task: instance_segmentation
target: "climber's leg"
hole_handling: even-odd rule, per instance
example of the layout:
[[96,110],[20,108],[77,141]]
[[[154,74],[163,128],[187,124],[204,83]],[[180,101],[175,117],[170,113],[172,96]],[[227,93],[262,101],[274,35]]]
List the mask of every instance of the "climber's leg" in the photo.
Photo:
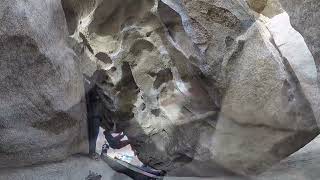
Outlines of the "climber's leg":
[[89,125],[88,123],[89,129],[89,154],[93,154],[96,153],[96,143],[99,132],[100,125],[100,121],[101,121],[99,117],[94,117],[89,119]]

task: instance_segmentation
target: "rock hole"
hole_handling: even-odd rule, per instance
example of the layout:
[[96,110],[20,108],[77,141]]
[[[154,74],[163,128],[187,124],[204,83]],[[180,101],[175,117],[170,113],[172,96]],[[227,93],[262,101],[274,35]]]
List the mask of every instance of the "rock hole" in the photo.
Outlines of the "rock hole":
[[141,109],[143,112],[146,108],[146,105],[147,104],[143,103],[141,105]]
[[106,64],[112,64],[112,60],[111,59],[108,55],[108,54],[101,52],[100,52],[96,54],[95,57]]
[[165,69],[160,71],[157,74],[156,80],[154,82],[153,86],[156,90],[157,89],[164,83],[172,80],[173,79],[173,75],[170,69],[168,68]]
[[233,44],[234,40],[232,37],[228,36],[227,36],[225,40],[226,47],[229,47]]
[[110,71],[113,72],[114,72],[118,69],[115,67],[111,67]]
[[130,51],[133,55],[138,56],[142,53],[143,50],[149,51],[149,52],[153,51],[154,47],[154,45],[150,42],[146,40],[142,39],[135,41],[132,46],[130,50]]
[[226,27],[231,29],[235,29],[236,27],[240,27],[241,22],[240,21],[237,17],[228,10],[223,8],[211,5],[210,4],[211,8],[208,10],[207,14],[207,18],[208,20],[222,25]]
[[153,109],[152,108],[151,113],[157,117],[159,117],[161,110],[159,109]]
[[153,32],[147,32],[146,35],[148,37],[150,37],[152,33]]

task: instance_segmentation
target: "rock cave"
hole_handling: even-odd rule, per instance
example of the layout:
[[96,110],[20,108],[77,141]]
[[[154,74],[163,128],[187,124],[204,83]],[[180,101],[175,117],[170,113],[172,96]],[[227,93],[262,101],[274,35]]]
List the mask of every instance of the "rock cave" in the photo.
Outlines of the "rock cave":
[[320,135],[320,91],[319,87],[320,55],[320,21],[320,0],[23,0],[1,0],[0,6],[0,180],[88,180],[139,179],[117,171],[102,160],[93,160],[88,157],[89,147],[90,123],[86,83],[90,79],[99,79],[99,83],[93,83],[103,95],[100,117],[100,133],[97,144],[99,150],[103,142],[102,131],[122,134],[130,144],[128,150],[142,164],[166,173],[161,179],[264,180],[317,180],[320,176]]

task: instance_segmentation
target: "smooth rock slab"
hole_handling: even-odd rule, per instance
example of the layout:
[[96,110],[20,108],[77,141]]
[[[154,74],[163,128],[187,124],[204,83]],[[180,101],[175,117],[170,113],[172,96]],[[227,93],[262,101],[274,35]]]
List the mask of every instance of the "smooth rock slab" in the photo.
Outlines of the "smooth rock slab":
[[319,27],[320,21],[320,12],[318,11],[320,7],[320,1],[316,0],[279,0],[284,10],[289,14],[292,25],[304,38],[313,56],[319,73],[320,63],[320,39],[319,41],[320,33]]
[[84,94],[82,75],[79,70],[74,52],[68,46],[66,42],[68,32],[61,5],[58,1],[52,0],[39,1],[35,0],[27,1],[0,1],[0,117],[0,168],[22,166],[47,162],[61,160],[72,154],[87,151],[87,139],[86,112],[83,100]]
[[294,75],[286,65],[275,47],[270,40],[272,38],[266,26],[258,20],[245,34],[237,39],[238,43],[238,52],[231,57],[226,64],[227,74],[230,79],[223,102],[219,120],[218,120],[213,140],[214,153],[215,160],[224,167],[232,171],[245,175],[259,173],[264,171],[274,164],[298,150],[313,139],[318,133],[318,129],[315,117],[309,102]]
[[268,28],[273,37],[275,43],[288,66],[290,66],[297,79],[302,91],[306,98],[309,102],[312,109],[317,122],[320,122],[320,93],[317,76],[317,70],[316,65],[314,59],[305,42],[303,37],[294,29],[291,26],[289,17],[287,13],[282,13],[273,17],[268,25]]

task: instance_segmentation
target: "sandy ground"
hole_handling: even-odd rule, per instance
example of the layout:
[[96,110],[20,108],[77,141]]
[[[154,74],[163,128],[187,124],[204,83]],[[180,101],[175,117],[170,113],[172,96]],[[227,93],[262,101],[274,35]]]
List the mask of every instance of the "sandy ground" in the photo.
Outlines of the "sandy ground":
[[[84,180],[89,175],[89,171],[92,171],[101,175],[102,175],[102,180],[129,180],[130,178],[111,169],[106,163],[101,160],[99,161],[92,160],[85,156],[75,155],[62,162],[53,163],[36,166],[33,166],[21,168],[1,169],[0,172],[0,180]],[[194,177],[165,177],[166,180],[320,180],[320,136],[319,136],[306,146],[270,169],[266,172],[256,177],[235,178],[229,177],[200,178]],[[119,156],[123,154],[128,154],[133,153],[129,145],[125,148],[120,150],[111,150],[110,154],[114,156]],[[104,137],[100,135],[98,143],[100,147],[104,142]]]
[[46,164],[37,166],[33,166],[21,168],[17,168],[5,169],[0,170],[0,180],[84,180],[89,175],[89,171],[92,171],[98,174],[102,175],[102,180],[127,180],[132,179],[122,174],[118,173],[113,170],[105,163],[102,160],[98,161],[93,160],[85,156],[78,155],[69,158],[62,162]]

